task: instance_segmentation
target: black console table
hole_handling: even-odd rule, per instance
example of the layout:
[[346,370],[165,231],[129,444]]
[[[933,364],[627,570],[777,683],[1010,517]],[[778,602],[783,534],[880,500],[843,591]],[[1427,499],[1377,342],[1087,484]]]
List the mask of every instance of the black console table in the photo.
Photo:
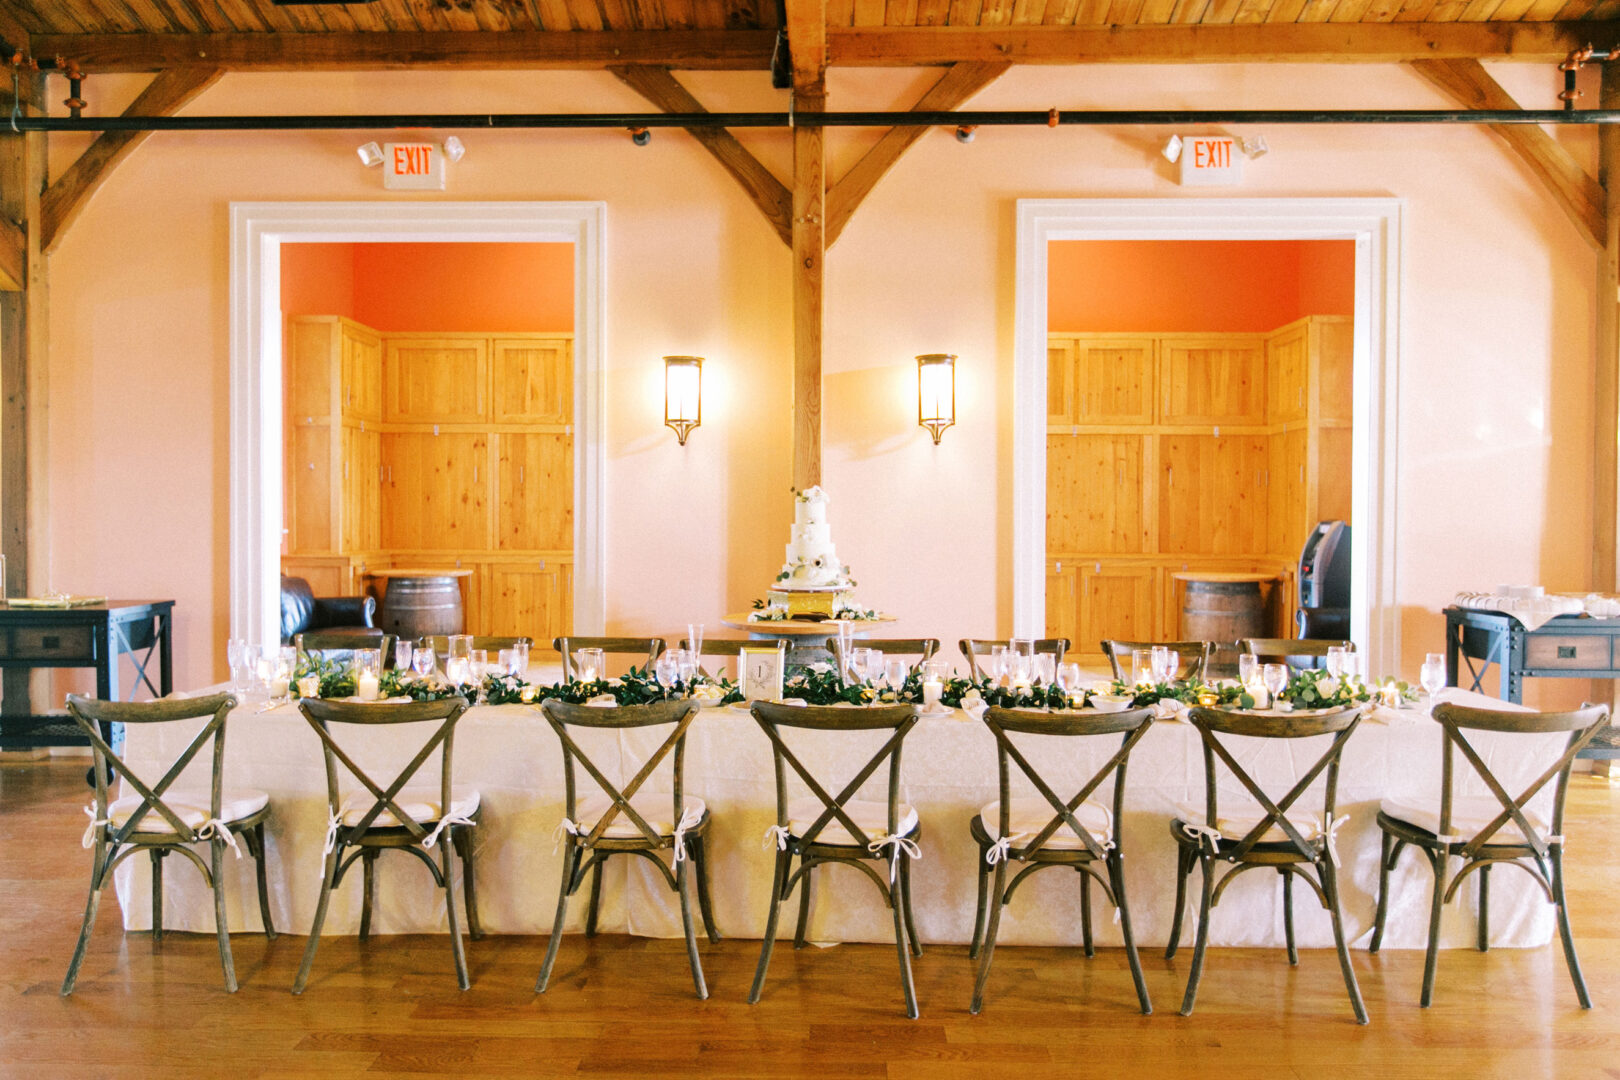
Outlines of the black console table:
[[[40,668],[95,668],[97,697],[109,701],[132,699],[143,684],[154,698],[168,695],[172,690],[172,600],[110,600],[104,604],[65,608],[12,607],[0,601],[0,671]],[[64,730],[63,716],[34,713],[25,694],[21,702],[7,699],[0,710],[0,750],[55,745],[87,745],[88,740],[75,729]],[[135,667],[135,677],[127,695],[121,693],[119,656],[130,655]],[[156,683],[148,669],[157,660]]]
[[[1485,682],[1493,666],[1498,674],[1497,697],[1520,704],[1525,678],[1538,677],[1597,679],[1620,679],[1620,619],[1594,619],[1581,615],[1557,616],[1535,630],[1529,630],[1509,614],[1451,606],[1444,609],[1447,625],[1447,684],[1489,694]],[[1596,742],[1580,753],[1582,757],[1610,759],[1620,758],[1620,745],[1615,744],[1615,728],[1611,725]]]

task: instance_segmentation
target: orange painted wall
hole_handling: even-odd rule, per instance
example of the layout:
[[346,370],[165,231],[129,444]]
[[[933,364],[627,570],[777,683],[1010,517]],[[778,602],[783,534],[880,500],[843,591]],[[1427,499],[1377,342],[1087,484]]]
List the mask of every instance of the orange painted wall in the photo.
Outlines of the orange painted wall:
[[1328,241],[1064,241],[1051,243],[1048,254],[1048,327],[1054,331],[1213,332],[1269,331],[1308,314],[1353,315],[1354,245],[1350,240]]
[[566,243],[308,243],[282,245],[282,310],[286,315],[341,314],[384,332],[572,332],[574,308],[573,245]]

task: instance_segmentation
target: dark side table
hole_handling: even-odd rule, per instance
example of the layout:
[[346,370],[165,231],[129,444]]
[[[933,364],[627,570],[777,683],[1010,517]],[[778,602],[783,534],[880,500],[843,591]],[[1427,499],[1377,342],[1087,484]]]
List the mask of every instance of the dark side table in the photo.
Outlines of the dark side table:
[[[21,749],[42,746],[87,745],[88,740],[60,715],[33,713],[27,690],[26,671],[36,668],[93,668],[96,672],[96,697],[109,701],[132,700],[143,685],[154,698],[168,695],[172,690],[172,600],[110,600],[103,604],[66,608],[13,607],[0,601],[0,670],[5,674],[5,695],[0,704],[0,749]],[[119,656],[130,655],[136,674],[125,695],[120,685]],[[149,668],[157,660],[156,682]]]

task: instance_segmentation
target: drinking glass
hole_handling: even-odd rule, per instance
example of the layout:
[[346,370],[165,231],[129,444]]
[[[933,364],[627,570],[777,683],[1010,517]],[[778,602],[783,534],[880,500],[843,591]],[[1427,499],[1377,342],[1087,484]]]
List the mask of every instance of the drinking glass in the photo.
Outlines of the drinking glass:
[[418,643],[413,651],[411,659],[411,667],[419,678],[426,678],[434,669],[436,659],[430,638],[423,637]]
[[1331,646],[1327,649],[1325,664],[1328,674],[1335,679],[1340,678],[1345,674],[1345,658],[1348,650],[1342,646]]
[[896,692],[900,691],[907,679],[909,672],[909,665],[903,660],[886,660],[884,667],[884,679],[887,685]]
[[1238,674],[1240,683],[1246,686],[1251,686],[1259,674],[1260,666],[1259,657],[1252,653],[1243,653],[1238,656]]
[[[698,654],[690,650],[676,650],[677,675],[680,681],[685,687],[690,688],[694,681],[700,668]],[[598,670],[601,670],[601,650],[590,650],[599,654],[598,659]]]
[[672,687],[675,683],[679,676],[678,649],[666,648],[655,661],[654,668],[654,675],[659,684],[666,688]]
[[444,664],[445,679],[450,683],[457,686],[464,686],[471,681],[471,669],[470,658],[466,656],[447,655]]
[[852,649],[851,653],[852,663],[852,674],[857,681],[864,682],[870,682],[874,677],[874,669],[881,671],[881,655],[877,650],[865,647]]
[[1262,668],[1262,676],[1264,684],[1274,703],[1276,696],[1288,685],[1289,670],[1287,664],[1265,664]]
[[1082,676],[1080,665],[1074,662],[1065,662],[1057,668],[1057,679],[1059,684],[1066,693],[1073,694],[1079,690]]
[[394,654],[394,667],[396,671],[402,673],[411,669],[413,658],[413,646],[410,640],[403,637],[395,641]]
[[1431,705],[1435,702],[1437,693],[1447,685],[1445,654],[1437,653],[1427,653],[1420,670],[1420,681],[1425,691],[1429,694]]
[[291,682],[296,666],[297,649],[290,646],[279,649],[276,655],[269,663],[270,675],[267,681],[268,699],[274,702],[284,703],[290,699]]
[[230,639],[227,643],[227,656],[230,672],[231,686],[234,693],[242,694],[251,688],[252,674],[246,662],[247,642],[243,639]]
[[593,682],[602,678],[605,667],[605,651],[599,648],[581,648],[574,654],[574,663],[576,679],[582,682]]
[[1032,674],[1034,681],[1049,687],[1055,682],[1056,664],[1055,656],[1048,654],[1037,654],[1032,659]]
[[520,678],[526,678],[529,664],[530,645],[524,641],[518,641],[513,644],[510,650],[512,658],[507,670],[510,675]]
[[1015,655],[1031,658],[1034,654],[1034,640],[1026,638],[1014,638],[1009,641],[1009,652]]
[[489,670],[488,651],[484,649],[472,649],[469,653],[469,671],[474,682],[481,682]]
[[248,672],[247,691],[256,691],[264,688],[268,683],[268,673],[266,667],[264,646],[257,644],[246,644],[243,653],[243,662]]
[[1008,648],[1004,645],[997,644],[990,647],[990,657],[986,671],[993,682],[999,683],[1008,675],[1009,669]]
[[447,639],[447,659],[457,658],[470,660],[473,640],[472,635],[449,635]]
[[1151,651],[1146,649],[1138,649],[1131,652],[1132,666],[1132,682],[1137,685],[1148,685],[1154,682],[1154,675]]
[[1179,656],[1170,648],[1166,646],[1154,646],[1151,650],[1151,657],[1150,661],[1155,682],[1162,684],[1168,684],[1174,681],[1179,668]]
[[356,685],[356,697],[363,701],[375,701],[380,697],[379,687],[382,665],[381,649],[354,649],[352,661],[352,670]]
[[494,670],[505,677],[515,674],[516,663],[515,656],[515,650],[511,648],[498,649],[497,660]]
[[704,624],[700,623],[688,623],[687,648],[695,655],[701,657],[704,631]]

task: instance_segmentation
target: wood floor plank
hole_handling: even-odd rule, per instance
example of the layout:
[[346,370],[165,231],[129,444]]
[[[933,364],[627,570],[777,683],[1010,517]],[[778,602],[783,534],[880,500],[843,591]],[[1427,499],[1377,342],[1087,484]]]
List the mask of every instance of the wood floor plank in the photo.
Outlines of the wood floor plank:
[[741,939],[701,947],[712,998],[694,999],[682,943],[615,936],[566,938],[548,994],[532,991],[547,939],[497,935],[467,945],[473,988],[457,990],[446,937],[427,935],[323,940],[309,989],[301,998],[288,992],[306,941],[290,933],[272,944],[251,933],[232,937],[241,992],[224,994],[213,938],[172,933],[155,949],[148,933],[123,934],[115,901],[105,901],[76,994],[64,1001],[57,993],[82,914],[88,863],[82,848],[83,763],[0,764],[0,1078],[161,1076],[166,1080],[300,1080],[388,1076],[431,1078],[629,1076],[923,1080],[1058,1080],[1093,1072],[1119,1079],[1424,1080],[1435,1076],[1620,1080],[1620,924],[1611,917],[1620,871],[1610,838],[1620,814],[1620,784],[1579,776],[1569,796],[1569,896],[1578,945],[1597,1009],[1579,1010],[1557,947],[1442,952],[1433,1008],[1417,1008],[1423,956],[1411,950],[1351,954],[1373,1022],[1355,1025],[1332,952],[1306,949],[1292,969],[1280,950],[1212,949],[1193,1017],[1176,1015],[1191,954],[1142,956],[1157,1014],[1140,1016],[1123,951],[1103,948],[1089,961],[1078,948],[999,948],[981,1016],[966,1011],[975,969],[961,946],[930,946],[914,966],[922,1019],[905,1019],[893,948],[865,944],[795,951],[787,941],[777,947],[761,1004],[745,1004],[760,945]]

